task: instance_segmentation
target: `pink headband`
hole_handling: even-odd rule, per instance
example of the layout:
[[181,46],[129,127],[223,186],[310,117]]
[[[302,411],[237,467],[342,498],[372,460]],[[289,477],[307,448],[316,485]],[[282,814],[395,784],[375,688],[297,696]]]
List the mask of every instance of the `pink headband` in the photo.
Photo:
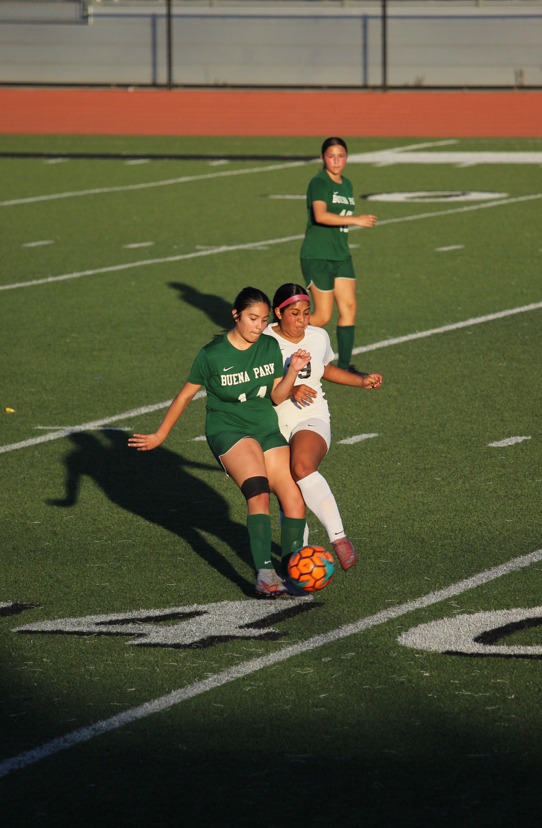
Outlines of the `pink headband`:
[[277,309],[281,309],[290,304],[298,301],[303,300],[309,301],[310,305],[310,299],[308,295],[304,294],[299,294],[291,297],[286,300],[279,305]]

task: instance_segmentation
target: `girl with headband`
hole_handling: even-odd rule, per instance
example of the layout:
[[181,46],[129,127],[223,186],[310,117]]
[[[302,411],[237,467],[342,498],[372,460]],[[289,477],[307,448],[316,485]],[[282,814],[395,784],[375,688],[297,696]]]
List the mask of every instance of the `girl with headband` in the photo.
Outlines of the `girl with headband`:
[[348,240],[348,226],[373,227],[378,219],[372,215],[353,216],[355,204],[351,182],[342,175],[347,159],[347,146],[342,138],[332,137],[325,140],[321,148],[322,170],[310,181],[307,193],[307,227],[300,254],[302,271],[306,284],[312,295],[314,309],[310,319],[311,325],[322,327],[330,321],[335,300],[339,313],[337,326],[338,366],[357,374],[355,366],[350,364],[355,339],[356,297],[356,281]]
[[285,373],[278,344],[262,334],[268,322],[270,303],[265,293],[248,286],[237,295],[232,312],[234,323],[233,329],[217,337],[200,351],[193,365],[186,383],[173,401],[156,433],[144,435],[134,433],[128,444],[140,451],[151,450],[163,443],[173,426],[203,385],[207,391],[206,436],[209,447],[217,460],[240,489],[247,502],[247,526],[250,546],[256,571],[256,592],[259,597],[272,598],[288,595],[299,598],[310,597],[289,580],[282,579],[274,569],[271,558],[270,492],[274,493],[280,501],[285,517],[282,523],[281,538],[282,555],[286,560],[302,543],[305,524],[305,506],[301,494],[290,473],[288,443],[280,432],[274,406],[286,400],[291,393],[299,371],[305,369],[311,354],[296,348]]
[[331,364],[335,357],[326,330],[310,325],[310,297],[299,284],[283,284],[276,292],[273,300],[274,322],[263,331],[279,343],[285,370],[289,370],[293,358],[300,347],[310,353],[310,360],[298,373],[289,397],[277,406],[280,430],[290,445],[290,463],[292,475],[300,489],[306,504],[324,526],[341,567],[346,571],[356,563],[356,555],[353,546],[346,536],[336,501],[326,480],[318,471],[318,467],[328,451],[331,439],[329,410],[322,386],[322,379],[343,385],[376,389],[382,385],[382,376],[378,374],[355,374]]

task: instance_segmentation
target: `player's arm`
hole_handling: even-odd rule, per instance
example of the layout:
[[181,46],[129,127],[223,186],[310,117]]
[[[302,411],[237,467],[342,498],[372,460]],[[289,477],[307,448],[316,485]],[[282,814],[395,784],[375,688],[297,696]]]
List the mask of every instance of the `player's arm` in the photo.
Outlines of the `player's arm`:
[[319,224],[323,224],[327,226],[344,226],[346,225],[364,227],[373,227],[377,221],[377,217],[373,215],[361,215],[357,216],[339,215],[328,211],[326,202],[322,201],[312,201],[312,209],[315,221]]
[[376,373],[372,373],[362,377],[358,375],[349,372],[330,363],[324,368],[323,378],[329,381],[337,384],[364,388],[368,389],[371,388],[375,389],[379,388],[382,384],[383,379],[381,375]]
[[310,353],[300,349],[292,355],[288,369],[284,376],[275,379],[272,390],[270,395],[273,403],[277,405],[283,402],[292,395],[292,392],[298,373],[307,365],[311,358]]
[[135,434],[128,440],[128,445],[135,448],[139,451],[147,451],[153,449],[163,443],[169,433],[186,408],[189,403],[200,389],[202,385],[196,385],[187,381],[182,389],[172,402],[159,428],[155,433],[145,435]]

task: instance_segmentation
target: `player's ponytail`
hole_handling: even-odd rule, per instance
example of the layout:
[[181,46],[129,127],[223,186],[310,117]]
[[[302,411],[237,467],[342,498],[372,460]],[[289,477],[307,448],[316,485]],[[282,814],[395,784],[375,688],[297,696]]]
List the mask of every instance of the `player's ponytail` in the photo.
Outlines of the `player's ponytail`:
[[276,311],[283,303],[295,296],[307,296],[307,289],[297,284],[291,283],[287,283],[280,286],[275,293],[273,300],[273,313],[275,322],[279,321]]

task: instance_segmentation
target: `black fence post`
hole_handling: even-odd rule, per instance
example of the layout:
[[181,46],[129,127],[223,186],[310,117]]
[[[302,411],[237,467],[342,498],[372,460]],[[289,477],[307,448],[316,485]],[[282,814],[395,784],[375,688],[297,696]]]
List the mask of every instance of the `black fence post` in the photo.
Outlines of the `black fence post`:
[[381,60],[382,64],[381,71],[381,87],[384,92],[387,88],[387,0],[381,0],[381,20],[382,42],[382,51]]
[[167,71],[167,85],[168,89],[172,89],[173,77],[173,55],[172,32],[172,0],[166,0],[166,33]]

